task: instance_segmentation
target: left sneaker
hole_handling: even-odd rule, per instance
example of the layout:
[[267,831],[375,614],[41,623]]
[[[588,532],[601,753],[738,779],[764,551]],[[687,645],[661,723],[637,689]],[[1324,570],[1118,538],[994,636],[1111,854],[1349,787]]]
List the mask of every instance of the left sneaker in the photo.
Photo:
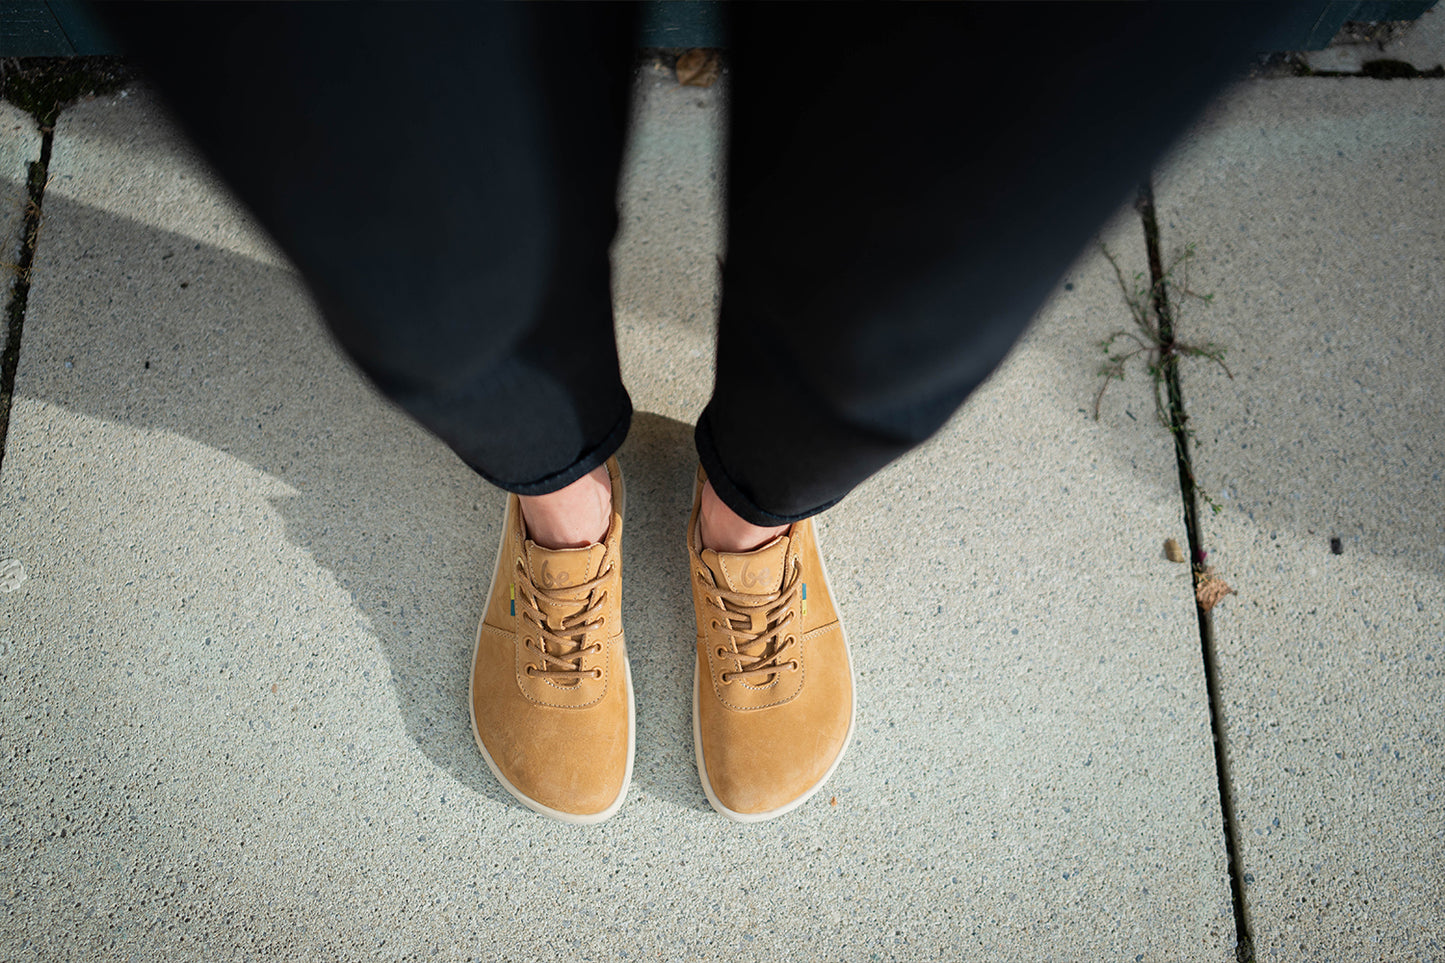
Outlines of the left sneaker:
[[753,822],[774,818],[799,806],[820,789],[838,766],[852,733],[854,721],[853,677],[847,642],[836,611],[811,520],[794,523],[787,532],[752,553],[719,553],[701,547],[698,510],[705,476],[699,472],[687,537],[697,632],[693,720],[697,764],[703,788],[712,807],[734,821]]
[[632,684],[621,621],[621,534],[625,494],[616,458],[607,461],[612,490],[612,520],[604,540],[584,548],[549,550],[529,539],[517,495],[509,495],[492,585],[474,649],[470,702],[474,736],[487,764],[502,786],[528,808],[571,824],[594,824],[613,816],[624,802],[633,767],[635,718]]

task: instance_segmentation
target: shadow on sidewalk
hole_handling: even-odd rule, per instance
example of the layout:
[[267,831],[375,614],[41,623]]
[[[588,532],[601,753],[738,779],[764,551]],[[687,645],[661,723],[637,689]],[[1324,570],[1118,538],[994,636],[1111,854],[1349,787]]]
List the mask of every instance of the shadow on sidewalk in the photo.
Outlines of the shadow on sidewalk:
[[[521,809],[493,780],[474,744],[466,702],[472,647],[493,561],[505,498],[366,386],[332,346],[295,274],[53,195],[46,200],[46,220],[65,226],[42,237],[16,395],[144,432],[169,432],[239,459],[287,485],[295,494],[269,498],[291,542],[305,550],[349,594],[390,665],[392,687],[407,733],[426,756],[474,793]],[[693,627],[683,538],[696,462],[689,425],[641,412],[620,456],[629,489],[624,604],[638,706],[638,749],[633,790],[656,794],[673,805],[706,810],[692,762],[690,699]],[[240,570],[257,547],[252,534],[237,541],[200,547],[220,571]],[[284,611],[307,602],[302,585],[261,585],[270,608]],[[369,644],[364,635],[306,643],[336,652]],[[270,629],[280,645],[291,644],[284,624]],[[215,491],[206,500],[224,507],[228,492]],[[136,510],[176,510],[160,500]],[[205,486],[210,479],[195,476],[181,483]]]

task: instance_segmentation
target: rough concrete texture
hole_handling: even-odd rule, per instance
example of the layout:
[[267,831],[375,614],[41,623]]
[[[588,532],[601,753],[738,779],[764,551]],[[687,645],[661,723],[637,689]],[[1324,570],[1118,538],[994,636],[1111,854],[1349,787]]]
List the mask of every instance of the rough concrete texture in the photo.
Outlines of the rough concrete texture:
[[1235,377],[1232,382],[1205,363],[1187,366],[1183,390],[1197,436],[1195,464],[1199,480],[1224,509],[1203,519],[1211,561],[1238,592],[1216,610],[1229,764],[1234,783],[1248,907],[1261,960],[1440,959],[1445,950],[1445,783],[1441,739],[1445,614],[1445,334],[1439,324],[1445,300],[1445,88],[1433,81],[1306,80],[1259,82],[1239,88],[1184,144],[1160,182],[1159,203],[1166,246],[1197,242],[1199,255],[1190,284],[1216,301],[1186,317],[1182,334],[1222,342]]
[[85,101],[66,112],[65,144],[57,138],[55,150],[65,150],[67,158],[84,158],[78,165],[53,163],[46,197],[64,197],[118,218],[138,221],[138,225],[189,240],[193,250],[197,244],[234,254],[265,265],[290,268],[266,234],[238,211],[238,204],[202,162],[189,142],[173,137],[167,115],[152,92],[141,85],[109,97]]
[[0,353],[4,350],[8,332],[3,322],[3,311],[9,300],[11,288],[15,278],[15,268],[23,242],[23,227],[25,207],[28,199],[26,184],[29,165],[40,158],[41,138],[30,116],[7,102],[0,100]]
[[725,82],[706,88],[680,86],[667,66],[659,63],[643,68],[637,81],[631,132],[620,192],[624,201],[622,227],[613,248],[615,318],[624,379],[637,409],[692,423],[710,396],[713,377],[713,330],[720,291],[720,259],[724,251],[722,201]]
[[[467,666],[504,499],[374,396],[329,348],[292,273],[235,239],[252,236],[139,93],[83,105],[63,116],[56,137],[55,180],[21,360],[16,419],[0,485],[0,541],[23,556],[33,578],[0,601],[0,753],[11,781],[0,823],[0,924],[9,957],[541,959],[1232,960],[1233,928],[1189,574],[1161,557],[1162,539],[1182,536],[1171,449],[1142,376],[1113,386],[1099,423],[1091,419],[1098,340],[1128,319],[1111,270],[1087,252],[1012,358],[934,443],[869,482],[818,525],[855,652],[860,703],[856,739],[831,784],[804,808],[766,825],[735,826],[710,811],[696,779],[690,730],[691,620],[682,536],[695,460],[686,423],[704,396],[714,294],[715,190],[694,164],[716,132],[717,95],[665,89],[644,76],[644,117],[627,186],[628,233],[617,249],[625,367],[644,408],[621,455],[629,486],[624,603],[638,700],[638,757],[632,793],[618,817],[595,829],[558,825],[519,807],[495,783],[473,745],[465,704]],[[1134,270],[1144,266],[1138,227],[1125,215],[1110,230],[1111,244]],[[646,225],[688,225],[665,244],[638,235]]]
[[1312,69],[1326,71],[1358,72],[1369,61],[1385,59],[1407,63],[1422,71],[1430,70],[1445,63],[1445,12],[1438,3],[1416,20],[1403,25],[1382,42],[1354,42],[1341,38],[1323,50],[1306,52],[1303,57]]

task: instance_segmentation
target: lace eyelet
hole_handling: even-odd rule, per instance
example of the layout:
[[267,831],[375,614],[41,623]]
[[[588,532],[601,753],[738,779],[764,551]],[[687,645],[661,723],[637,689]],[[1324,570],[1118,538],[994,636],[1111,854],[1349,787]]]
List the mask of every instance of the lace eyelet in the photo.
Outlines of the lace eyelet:
[[720,676],[721,683],[725,685],[729,685],[732,683],[732,679],[729,673],[722,673]]
[[712,619],[710,623],[711,628],[715,631],[721,628],[720,623],[716,619]]
[[537,668],[536,664],[528,663],[524,665],[524,675],[528,677],[535,677]]
[[594,668],[592,671],[592,677],[597,680],[602,679],[604,675],[603,670],[599,668]]
[[726,649],[722,647],[718,647],[716,650],[717,657],[722,658],[726,658],[727,653]]
[[798,671],[800,668],[800,662],[795,659],[787,663],[792,671]]

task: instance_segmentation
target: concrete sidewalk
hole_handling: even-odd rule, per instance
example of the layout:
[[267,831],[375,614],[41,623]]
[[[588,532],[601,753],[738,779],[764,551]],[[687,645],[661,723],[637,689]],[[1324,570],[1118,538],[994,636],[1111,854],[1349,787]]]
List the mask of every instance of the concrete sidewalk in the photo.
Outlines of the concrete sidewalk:
[[[624,605],[638,706],[637,765],[628,804],[600,828],[561,826],[521,808],[497,786],[473,744],[465,701],[467,670],[504,502],[438,443],[375,397],[330,346],[295,275],[170,130],[144,86],[67,109],[57,127],[0,486],[0,557],[19,560],[29,578],[0,599],[0,753],[8,780],[0,826],[0,936],[8,959],[1235,960],[1236,913],[1191,571],[1163,558],[1164,539],[1185,540],[1175,452],[1142,370],[1111,386],[1094,421],[1100,340],[1129,319],[1112,267],[1088,249],[1008,361],[932,443],[869,482],[818,524],[857,660],[859,712],[855,743],[824,793],[779,821],[740,827],[712,813],[696,780],[690,728],[691,618],[683,537],[694,462],[689,425],[707,398],[717,283],[721,95],[643,71],[614,263],[623,371],[640,413],[620,458],[629,488]],[[1191,286],[1216,297],[1183,313],[1181,337],[1225,344],[1233,381],[1194,360],[1184,370],[1200,483],[1223,507],[1205,520],[1210,561],[1238,592],[1216,608],[1226,793],[1234,802],[1242,914],[1261,960],[1439,959],[1445,952],[1445,769],[1440,744],[1445,595],[1441,306],[1445,261],[1445,83],[1311,78],[1242,84],[1201,124],[1160,173],[1158,192],[1165,248],[1196,245]],[[21,114],[0,106],[0,224],[10,229],[39,140]],[[1148,270],[1138,215],[1125,209],[1103,232],[1127,273]]]

